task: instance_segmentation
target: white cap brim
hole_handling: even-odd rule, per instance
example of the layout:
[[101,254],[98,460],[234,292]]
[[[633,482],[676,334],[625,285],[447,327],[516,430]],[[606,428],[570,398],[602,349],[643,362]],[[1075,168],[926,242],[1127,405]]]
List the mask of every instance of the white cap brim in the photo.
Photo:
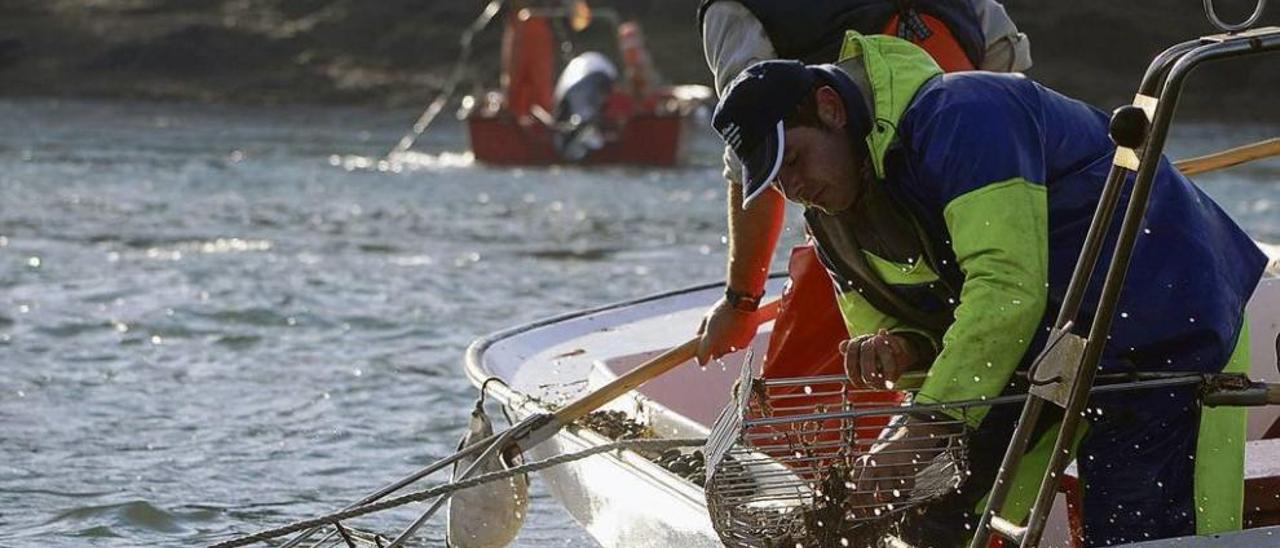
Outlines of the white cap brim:
[[782,165],[785,147],[784,126],[783,122],[779,121],[776,126],[776,152],[768,175],[754,188],[749,188],[748,180],[749,174],[745,165],[743,165],[743,187],[745,193],[742,204],[743,209],[747,208],[752,201],[774,187],[771,183],[775,180]]

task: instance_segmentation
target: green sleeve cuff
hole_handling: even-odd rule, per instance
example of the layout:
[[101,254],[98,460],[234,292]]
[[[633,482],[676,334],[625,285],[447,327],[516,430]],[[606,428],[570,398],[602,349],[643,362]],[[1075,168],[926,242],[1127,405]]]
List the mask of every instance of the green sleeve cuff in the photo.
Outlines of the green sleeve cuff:
[[935,357],[941,352],[941,341],[936,339],[926,331],[906,326],[902,326],[895,329],[890,330],[890,334],[911,335],[910,340],[915,341],[924,340],[933,357]]

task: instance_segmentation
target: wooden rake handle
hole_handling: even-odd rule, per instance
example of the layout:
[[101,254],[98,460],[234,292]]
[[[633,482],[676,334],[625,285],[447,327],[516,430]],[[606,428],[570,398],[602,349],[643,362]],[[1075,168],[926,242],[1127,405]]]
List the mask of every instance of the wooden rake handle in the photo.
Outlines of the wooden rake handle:
[[1280,155],[1280,138],[1271,138],[1262,141],[1202,156],[1180,160],[1173,164],[1185,175],[1189,176],[1234,166],[1251,161]]
[[[694,358],[696,354],[701,338],[695,337],[646,362],[598,389],[577,399],[554,413],[557,423],[567,425],[588,414],[620,396]],[[760,307],[756,314],[760,324],[776,318],[780,302],[776,299]]]

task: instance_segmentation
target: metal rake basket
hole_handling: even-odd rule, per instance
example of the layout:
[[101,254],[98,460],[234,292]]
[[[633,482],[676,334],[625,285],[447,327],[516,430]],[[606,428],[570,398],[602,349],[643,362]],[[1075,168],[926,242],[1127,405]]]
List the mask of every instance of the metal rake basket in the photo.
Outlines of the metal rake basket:
[[[734,398],[717,419],[706,444],[708,478],[704,487],[712,522],[722,541],[729,547],[874,546],[909,510],[953,492],[968,474],[964,422],[949,416],[914,411],[915,392],[909,388],[890,391],[856,389],[844,375],[774,379],[753,378],[750,357],[746,358]],[[912,414],[929,421],[943,435],[929,435],[930,450],[911,450],[910,463],[877,470],[877,482],[861,481],[877,467],[883,440],[894,436],[896,442],[911,441],[902,426]]]

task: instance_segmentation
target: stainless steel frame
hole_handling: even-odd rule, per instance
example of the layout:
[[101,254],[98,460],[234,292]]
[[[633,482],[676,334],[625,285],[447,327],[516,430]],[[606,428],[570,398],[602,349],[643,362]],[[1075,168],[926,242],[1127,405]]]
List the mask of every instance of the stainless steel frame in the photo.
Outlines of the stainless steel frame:
[[[1098,310],[1081,352],[1063,355],[1060,345],[1046,348],[1031,367],[1034,383],[1061,389],[1036,391],[1026,401],[970,548],[986,548],[994,532],[1025,547],[1037,546],[1042,535],[1059,479],[1068,462],[1068,446],[1074,439],[1111,325],[1158,166],[1183,85],[1191,72],[1203,63],[1280,51],[1280,27],[1265,28],[1207,36],[1175,45],[1157,56],[1148,68],[1133,104],[1116,110],[1111,119],[1111,137],[1118,145],[1115,161],[1109,175],[1055,325],[1055,331],[1069,336],[1071,322],[1075,319],[1100,254],[1123,187],[1130,173],[1137,173],[1132,193],[1104,283]],[[1027,526],[1018,526],[999,516],[1011,487],[1010,477],[1028,446],[1032,431],[1046,403],[1054,403],[1067,410]],[[1044,378],[1035,372],[1042,363],[1067,361],[1069,374]],[[1243,30],[1220,22],[1212,11],[1211,0],[1205,2],[1211,20],[1225,30]],[[1241,25],[1252,25],[1266,2],[1261,0],[1254,16]],[[1045,397],[1048,392],[1062,393],[1065,399]]]

